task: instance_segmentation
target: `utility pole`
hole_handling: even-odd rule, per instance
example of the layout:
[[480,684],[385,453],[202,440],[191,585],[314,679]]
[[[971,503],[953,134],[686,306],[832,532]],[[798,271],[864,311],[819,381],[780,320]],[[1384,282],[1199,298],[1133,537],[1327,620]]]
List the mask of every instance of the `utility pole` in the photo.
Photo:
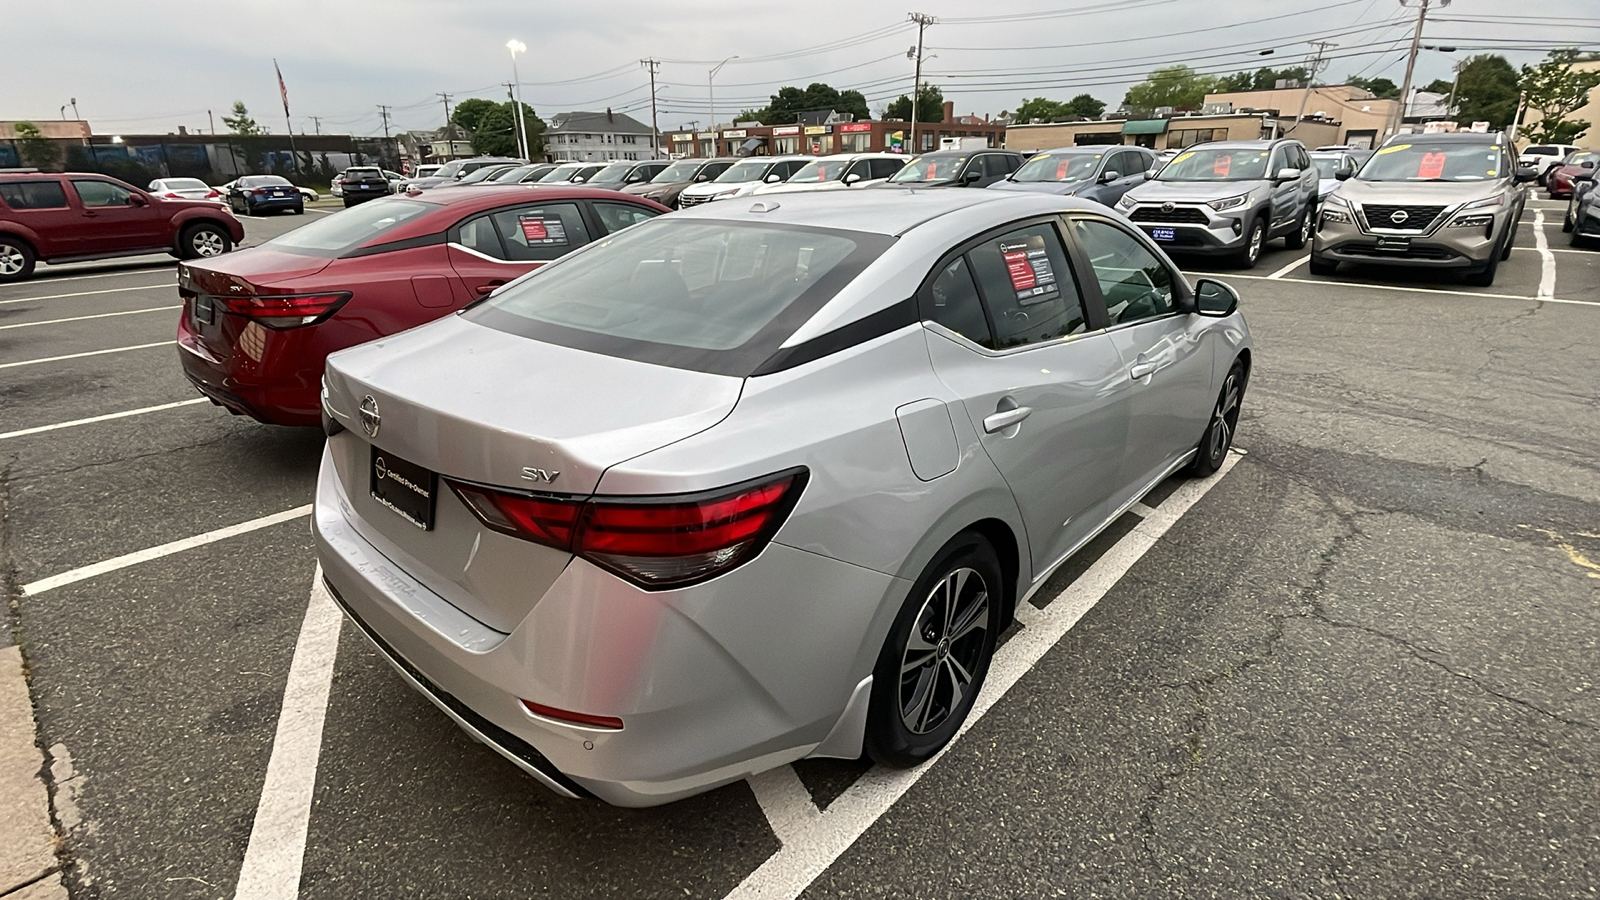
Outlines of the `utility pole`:
[[520,76],[517,71],[516,60],[517,53],[526,52],[526,45],[518,39],[511,39],[506,45],[511,54],[513,66],[513,83],[509,85],[513,110],[514,126],[517,132],[517,143],[520,158],[530,162],[531,151],[524,122],[523,105],[520,100]]
[[216,133],[215,128],[215,123],[213,111],[208,109],[207,112],[210,125],[210,132],[214,137]]
[[446,116],[445,123],[445,133],[447,140],[453,137],[451,118],[450,101],[453,95],[445,92],[438,92],[437,95],[441,97],[443,103]]
[[[1400,96],[1399,122],[1395,130],[1403,123],[1409,105],[1415,65],[1420,49],[1420,43],[1426,18],[1431,2],[1437,2],[1440,8],[1447,7],[1452,0],[1419,0],[1419,9],[1416,26],[1407,59],[1407,63]],[[1404,0],[1400,0],[1402,7],[1410,5]]]
[[918,37],[916,46],[913,50],[915,62],[914,88],[911,100],[912,105],[910,147],[907,152],[913,155],[921,151],[917,139],[919,114],[918,110],[921,83],[920,75],[923,58],[923,40],[925,28],[937,23],[937,18],[927,14],[911,12],[908,19],[918,25]]
[[656,78],[659,71],[660,62],[652,58],[641,59],[641,65],[648,70],[650,78],[651,109],[652,117],[652,159],[658,158],[660,150],[659,132],[657,116]]
[[508,90],[508,97],[513,108],[513,127],[516,131],[516,146],[519,157],[525,160],[527,159],[527,150],[524,143],[525,139],[525,132],[521,124],[520,104],[516,101],[515,82],[504,83]]
[[1305,88],[1295,122],[1290,131],[1299,125],[1302,120],[1312,87],[1316,77],[1324,61],[1324,55],[1329,48],[1337,47],[1337,44],[1324,41],[1315,41],[1311,43],[1316,47],[1316,53],[1309,66]]
[[389,112],[390,106],[386,105],[377,105],[380,110],[380,115],[383,123],[384,135],[386,140],[390,137],[389,128],[389,120],[390,116]]
[[313,119],[315,131],[317,135],[321,135],[320,121],[322,117],[318,116],[309,116]]

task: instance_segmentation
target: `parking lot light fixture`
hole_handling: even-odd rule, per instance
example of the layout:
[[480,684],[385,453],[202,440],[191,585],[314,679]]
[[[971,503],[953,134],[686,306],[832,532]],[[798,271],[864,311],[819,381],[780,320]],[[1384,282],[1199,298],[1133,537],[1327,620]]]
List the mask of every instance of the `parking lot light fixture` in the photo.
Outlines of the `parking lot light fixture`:
[[716,121],[714,95],[714,76],[730,61],[740,57],[737,55],[733,55],[724,60],[710,70],[708,76],[708,92],[710,127],[713,134],[713,156],[719,155],[715,152],[717,140],[715,133],[717,128]]
[[512,93],[512,101],[519,158],[529,160],[529,148],[526,144],[526,135],[523,120],[522,103],[520,99],[520,79],[517,72],[516,57],[518,53],[525,53],[528,47],[518,39],[512,39],[507,42],[506,46],[511,53],[513,68],[514,87]]

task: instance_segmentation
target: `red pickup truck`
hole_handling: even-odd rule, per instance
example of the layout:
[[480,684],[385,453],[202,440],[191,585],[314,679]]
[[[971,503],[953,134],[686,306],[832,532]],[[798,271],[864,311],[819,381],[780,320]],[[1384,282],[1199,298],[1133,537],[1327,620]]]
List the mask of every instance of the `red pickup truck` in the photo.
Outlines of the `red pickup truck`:
[[181,259],[217,256],[232,249],[244,236],[243,226],[227,209],[215,202],[162,198],[105,175],[83,173],[34,173],[26,174],[0,174],[0,284],[30,278],[37,261],[59,262],[167,252]]

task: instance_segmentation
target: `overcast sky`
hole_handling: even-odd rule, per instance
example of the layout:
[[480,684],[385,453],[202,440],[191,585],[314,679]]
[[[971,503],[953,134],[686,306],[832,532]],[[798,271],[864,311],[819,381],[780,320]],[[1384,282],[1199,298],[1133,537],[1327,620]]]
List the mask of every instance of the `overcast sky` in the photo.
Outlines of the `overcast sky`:
[[[58,118],[71,97],[98,133],[159,133],[208,129],[208,109],[219,119],[238,98],[273,132],[285,128],[272,62],[276,56],[288,86],[295,131],[313,132],[316,115],[325,133],[381,134],[378,103],[392,106],[392,129],[439,127],[445,118],[439,92],[502,99],[513,69],[507,39],[521,39],[529,50],[517,60],[524,99],[541,114],[610,107],[649,122],[649,88],[641,57],[660,58],[658,101],[662,129],[708,119],[708,69],[727,56],[739,55],[716,76],[716,118],[725,122],[741,108],[760,107],[778,86],[819,81],[864,91],[874,111],[912,86],[912,65],[905,55],[917,36],[904,4],[871,0],[815,0],[785,3],[640,0],[546,4],[492,0],[395,0],[179,2],[172,0],[0,0],[5,36],[0,62],[0,120]],[[1129,85],[1155,66],[1182,63],[1213,72],[1302,63],[1318,37],[1337,43],[1321,79],[1336,82],[1353,73],[1401,80],[1415,10],[1392,0],[1055,0],[989,4],[937,0],[918,9],[942,20],[927,30],[924,73],[962,113],[995,114],[1037,94],[1060,100],[1087,91],[1115,108]],[[1449,77],[1451,62],[1481,47],[1539,47],[1561,40],[1600,49],[1597,0],[1459,0],[1431,14],[1424,42],[1459,44],[1456,54],[1422,51],[1416,82]],[[1518,65],[1542,59],[1543,49],[1496,49]],[[1528,22],[1446,21],[1451,18],[1515,17],[1527,13]]]

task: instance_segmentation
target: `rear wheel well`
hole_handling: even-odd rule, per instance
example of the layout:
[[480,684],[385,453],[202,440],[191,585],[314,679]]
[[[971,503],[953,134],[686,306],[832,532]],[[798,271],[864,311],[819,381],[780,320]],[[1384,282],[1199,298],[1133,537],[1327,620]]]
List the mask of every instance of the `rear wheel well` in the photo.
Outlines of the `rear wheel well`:
[[965,530],[980,534],[994,549],[1000,563],[1005,594],[1003,621],[1010,622],[1013,618],[1018,598],[1019,562],[1019,548],[1014,534],[1009,526],[1001,520],[991,518],[978,521]]
[[1249,349],[1242,349],[1236,359],[1243,365],[1245,378],[1245,383],[1248,384],[1251,372],[1251,354]]

